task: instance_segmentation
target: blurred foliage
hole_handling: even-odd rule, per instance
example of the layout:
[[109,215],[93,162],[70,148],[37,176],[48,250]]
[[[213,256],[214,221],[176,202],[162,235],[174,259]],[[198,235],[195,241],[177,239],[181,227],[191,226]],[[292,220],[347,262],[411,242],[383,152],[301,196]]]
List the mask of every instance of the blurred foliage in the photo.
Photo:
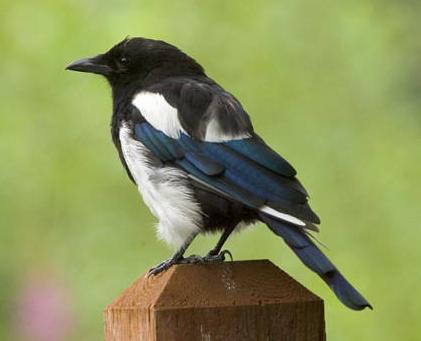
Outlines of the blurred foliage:
[[[0,67],[0,151],[3,161],[0,170],[0,340],[13,340],[19,335],[18,304],[23,287],[30,286],[34,274],[53,273],[72,298],[64,304],[71,305],[77,321],[69,340],[96,340],[102,338],[102,309],[137,276],[170,254],[166,246],[155,238],[154,219],[127,178],[111,142],[109,131],[111,108],[110,92],[106,82],[95,76],[64,72],[65,65],[75,59],[104,51],[127,35],[159,38],[177,45],[202,63],[210,75],[238,97],[252,117],[257,131],[298,169],[300,178],[310,191],[312,205],[322,217],[320,240],[329,246],[327,253],[374,305],[375,310],[356,313],[343,307],[319,278],[303,267],[282,242],[261,225],[233,238],[227,244],[237,259],[269,258],[325,300],[328,336],[330,340],[416,340],[421,334],[419,319],[421,304],[420,244],[421,198],[421,68],[421,3],[413,0],[360,0],[349,2],[334,1],[276,0],[149,1],[49,0],[45,1],[2,1],[0,15],[1,62]],[[216,236],[198,239],[190,251],[203,254],[214,244]]]

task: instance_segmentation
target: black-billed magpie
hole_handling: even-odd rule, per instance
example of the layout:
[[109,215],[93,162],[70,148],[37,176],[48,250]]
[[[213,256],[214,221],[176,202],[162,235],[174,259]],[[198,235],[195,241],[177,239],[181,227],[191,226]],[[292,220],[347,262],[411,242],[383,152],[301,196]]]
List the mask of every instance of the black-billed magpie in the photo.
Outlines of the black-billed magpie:
[[[232,232],[257,221],[263,222],[291,248],[304,264],[319,275],[346,306],[359,311],[371,305],[347,280],[313,242],[309,231],[318,231],[319,218],[309,206],[307,192],[297,178],[295,169],[283,158],[268,146],[254,131],[250,118],[238,100],[205,74],[204,68],[193,59],[174,46],[162,41],[142,38],[126,38],[106,52],[91,58],[80,59],[67,66],[68,70],[101,74],[107,79],[112,89],[113,109],[111,129],[113,141],[129,177],[137,186],[146,204],[158,219],[158,234],[164,241],[177,247],[178,251],[169,259],[150,270],[149,274],[156,274],[178,263],[224,260],[227,251],[221,251],[224,243]],[[185,258],[183,254],[198,233],[221,231],[222,235],[216,246],[204,257],[193,256]]]

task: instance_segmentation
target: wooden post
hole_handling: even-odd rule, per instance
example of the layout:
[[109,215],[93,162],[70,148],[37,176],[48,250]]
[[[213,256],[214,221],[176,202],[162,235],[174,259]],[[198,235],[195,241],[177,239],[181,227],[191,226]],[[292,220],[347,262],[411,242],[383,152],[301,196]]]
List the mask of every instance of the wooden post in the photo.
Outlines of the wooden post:
[[246,261],[174,266],[167,271],[155,277],[148,278],[144,276],[138,279],[104,310],[105,324],[105,341],[171,341],[184,340],[205,341],[226,340],[230,341],[267,340],[312,340],[317,341],[325,339],[324,307],[321,299],[309,291],[268,260]]

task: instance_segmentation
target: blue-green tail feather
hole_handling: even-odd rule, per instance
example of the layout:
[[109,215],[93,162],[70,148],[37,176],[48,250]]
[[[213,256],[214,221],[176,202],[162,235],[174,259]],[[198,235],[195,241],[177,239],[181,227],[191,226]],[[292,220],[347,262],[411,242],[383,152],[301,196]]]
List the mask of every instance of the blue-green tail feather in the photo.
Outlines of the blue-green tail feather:
[[341,302],[348,307],[355,310],[361,310],[367,307],[373,308],[368,302],[343,276],[333,264],[314,243],[304,230],[298,227],[289,225],[287,223],[279,221],[264,214],[260,214],[261,220],[266,223],[273,232],[284,239],[287,244],[306,266],[318,274],[327,284],[330,287]]

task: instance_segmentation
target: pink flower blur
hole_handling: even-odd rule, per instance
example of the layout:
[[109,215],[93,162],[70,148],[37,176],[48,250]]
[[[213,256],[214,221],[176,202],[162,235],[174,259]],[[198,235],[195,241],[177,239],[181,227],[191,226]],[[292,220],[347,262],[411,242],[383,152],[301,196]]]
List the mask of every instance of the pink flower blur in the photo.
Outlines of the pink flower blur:
[[22,340],[41,341],[58,341],[69,340],[71,330],[74,328],[75,322],[70,303],[69,294],[63,285],[61,285],[53,276],[43,275],[44,276],[29,277],[19,295],[17,310],[16,331]]

